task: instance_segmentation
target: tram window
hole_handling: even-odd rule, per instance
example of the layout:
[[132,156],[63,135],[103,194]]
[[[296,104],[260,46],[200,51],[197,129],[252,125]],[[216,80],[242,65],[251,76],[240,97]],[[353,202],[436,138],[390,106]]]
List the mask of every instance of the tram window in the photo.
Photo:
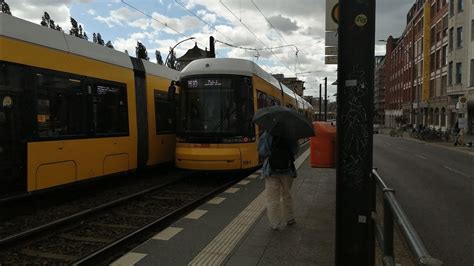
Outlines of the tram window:
[[35,75],[37,87],[37,96],[36,100],[37,114],[37,130],[39,138],[50,138],[66,136],[83,135],[88,133],[87,126],[87,97],[82,87],[81,81],[76,79],[72,79],[62,76],[43,73],[38,73]]
[[128,134],[128,121],[127,98],[126,87],[123,85],[113,84],[105,82],[94,82],[92,94],[93,94],[93,117],[95,133],[98,134]]
[[262,108],[266,106],[266,94],[260,91],[257,91],[257,106],[258,108]]
[[174,133],[176,130],[175,122],[176,118],[176,107],[173,101],[168,100],[167,94],[155,91],[155,114],[156,130],[156,134]]
[[2,62],[4,63],[0,63],[0,91],[2,86],[8,87],[9,92],[10,91],[18,91],[22,90],[24,86],[23,86],[25,79],[23,70],[25,69],[21,66]]

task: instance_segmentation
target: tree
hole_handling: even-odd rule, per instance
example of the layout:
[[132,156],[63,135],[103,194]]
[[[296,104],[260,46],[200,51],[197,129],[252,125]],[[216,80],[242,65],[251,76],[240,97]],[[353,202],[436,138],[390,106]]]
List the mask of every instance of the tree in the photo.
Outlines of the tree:
[[0,0],[0,2],[1,12],[9,15],[12,15],[10,9],[9,5],[3,0]]
[[128,50],[124,50],[124,51],[128,56],[129,54]]
[[83,35],[83,39],[87,41],[89,40],[87,35],[85,31],[84,31]]
[[170,48],[170,52],[169,57],[167,63],[167,67],[171,68],[172,69],[176,69],[176,55],[174,51],[175,50]]
[[146,48],[141,42],[137,41],[136,53],[136,57],[139,58],[147,60],[149,60],[149,59]]
[[42,17],[42,20],[40,24],[43,26],[48,27],[55,30],[60,31],[62,31],[62,28],[58,25],[55,24],[54,20],[50,17],[49,13],[45,12],[44,13]]
[[109,48],[114,49],[114,47],[111,42],[110,39],[106,44],[105,46]]
[[93,43],[97,43],[95,44],[99,43],[97,41],[97,37],[96,33],[93,33]]
[[157,49],[155,52],[156,59],[158,64],[163,65],[163,61],[161,55],[161,54]]
[[45,11],[43,17],[42,15],[42,20],[40,24],[43,26],[48,27],[49,27],[51,19],[49,14],[46,12]]
[[104,40],[102,38],[100,33],[97,33],[97,44],[104,46],[105,44]]
[[79,33],[79,29],[77,21],[73,18],[71,16],[70,21],[72,26],[69,33],[71,33],[69,34],[77,37],[80,37]]

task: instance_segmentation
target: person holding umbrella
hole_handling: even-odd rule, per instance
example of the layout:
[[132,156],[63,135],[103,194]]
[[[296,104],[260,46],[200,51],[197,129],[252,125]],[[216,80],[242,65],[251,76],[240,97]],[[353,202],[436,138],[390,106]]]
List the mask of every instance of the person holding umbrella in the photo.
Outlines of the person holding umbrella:
[[265,180],[265,186],[267,206],[267,213],[271,228],[278,231],[282,218],[288,225],[292,225],[296,223],[293,211],[293,206],[291,192],[292,183],[297,174],[294,162],[294,157],[298,151],[299,147],[297,140],[314,135],[311,123],[304,117],[292,109],[278,106],[270,107],[259,109],[254,116],[253,121],[265,130],[259,140],[258,149],[259,154],[264,160],[262,171],[263,176]]

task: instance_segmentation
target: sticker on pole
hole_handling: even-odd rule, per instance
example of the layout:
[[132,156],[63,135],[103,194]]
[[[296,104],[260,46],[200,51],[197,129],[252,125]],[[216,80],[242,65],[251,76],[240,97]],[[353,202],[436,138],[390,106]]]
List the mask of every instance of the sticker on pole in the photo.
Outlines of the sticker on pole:
[[355,23],[358,27],[362,27],[366,25],[368,21],[368,20],[367,16],[363,14],[358,14],[360,15],[357,15],[355,19]]

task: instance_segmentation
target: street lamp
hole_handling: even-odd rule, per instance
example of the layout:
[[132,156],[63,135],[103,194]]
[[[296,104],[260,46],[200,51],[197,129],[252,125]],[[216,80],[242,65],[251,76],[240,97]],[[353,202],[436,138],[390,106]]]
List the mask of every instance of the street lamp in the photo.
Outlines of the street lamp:
[[186,41],[195,39],[195,37],[189,37],[189,38],[182,40],[177,43],[172,47],[171,46],[170,51],[167,56],[165,61],[164,65],[167,66],[168,61],[175,48],[180,44]]

